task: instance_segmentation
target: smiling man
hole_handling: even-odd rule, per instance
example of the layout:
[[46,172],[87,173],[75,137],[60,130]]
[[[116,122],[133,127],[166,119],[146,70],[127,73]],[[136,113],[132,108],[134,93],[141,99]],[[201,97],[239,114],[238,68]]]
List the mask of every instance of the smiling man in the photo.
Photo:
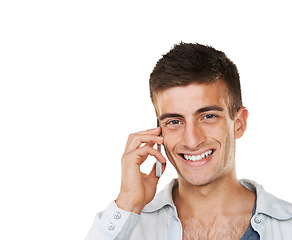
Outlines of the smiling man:
[[[122,178],[120,192],[116,200],[111,203],[105,211],[98,213],[86,240],[131,239],[135,240],[226,239],[261,239],[270,240],[292,239],[292,205],[275,197],[264,191],[263,187],[255,182],[247,180],[238,181],[236,176],[235,161],[236,140],[244,134],[247,126],[248,110],[242,105],[239,75],[236,67],[226,56],[223,52],[218,51],[211,47],[198,44],[190,44],[180,43],[158,61],[150,77],[150,92],[160,127],[129,135],[122,161]],[[162,165],[162,173],[166,165],[166,160],[160,152],[154,148],[154,144],[164,144],[166,154],[168,159],[177,171],[178,177],[168,184],[162,192],[156,194],[156,189],[159,178],[155,176],[155,165],[148,176],[140,171],[140,165],[146,160],[149,155],[155,156]]]

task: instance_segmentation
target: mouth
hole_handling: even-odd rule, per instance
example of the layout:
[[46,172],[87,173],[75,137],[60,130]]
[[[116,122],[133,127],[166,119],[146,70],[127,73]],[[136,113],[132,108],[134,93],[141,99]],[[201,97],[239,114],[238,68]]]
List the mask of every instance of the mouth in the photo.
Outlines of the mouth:
[[208,150],[198,155],[181,154],[180,155],[184,160],[189,161],[194,161],[192,162],[200,161],[209,157],[215,152],[213,151],[215,150],[212,149]]

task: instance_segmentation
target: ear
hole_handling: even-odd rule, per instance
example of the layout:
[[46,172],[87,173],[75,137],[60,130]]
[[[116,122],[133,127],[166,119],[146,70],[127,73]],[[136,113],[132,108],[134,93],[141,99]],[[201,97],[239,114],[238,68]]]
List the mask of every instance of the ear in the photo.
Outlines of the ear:
[[240,138],[244,133],[247,127],[247,119],[249,114],[247,109],[245,107],[241,107],[235,115],[234,124],[234,135],[236,139]]

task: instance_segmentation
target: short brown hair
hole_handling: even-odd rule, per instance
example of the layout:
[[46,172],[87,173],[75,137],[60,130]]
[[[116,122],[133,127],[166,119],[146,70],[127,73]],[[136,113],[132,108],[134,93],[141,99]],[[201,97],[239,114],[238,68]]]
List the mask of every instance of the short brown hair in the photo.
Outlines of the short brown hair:
[[174,47],[158,61],[150,76],[149,85],[150,83],[150,93],[151,99],[155,107],[155,98],[158,93],[172,87],[182,86],[186,86],[193,83],[202,84],[209,84],[219,80],[226,84],[229,94],[228,98],[229,100],[229,114],[232,119],[237,111],[242,107],[242,100],[239,74],[236,65],[222,52],[217,50],[212,47],[199,44],[185,43],[181,42],[181,43],[174,45]]

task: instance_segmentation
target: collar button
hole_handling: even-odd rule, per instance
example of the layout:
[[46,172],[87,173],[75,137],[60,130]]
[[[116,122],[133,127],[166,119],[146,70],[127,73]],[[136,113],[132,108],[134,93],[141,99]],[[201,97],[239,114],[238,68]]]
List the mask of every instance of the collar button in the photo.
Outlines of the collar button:
[[260,224],[261,223],[261,219],[257,217],[256,218],[255,216],[254,221],[256,224]]

